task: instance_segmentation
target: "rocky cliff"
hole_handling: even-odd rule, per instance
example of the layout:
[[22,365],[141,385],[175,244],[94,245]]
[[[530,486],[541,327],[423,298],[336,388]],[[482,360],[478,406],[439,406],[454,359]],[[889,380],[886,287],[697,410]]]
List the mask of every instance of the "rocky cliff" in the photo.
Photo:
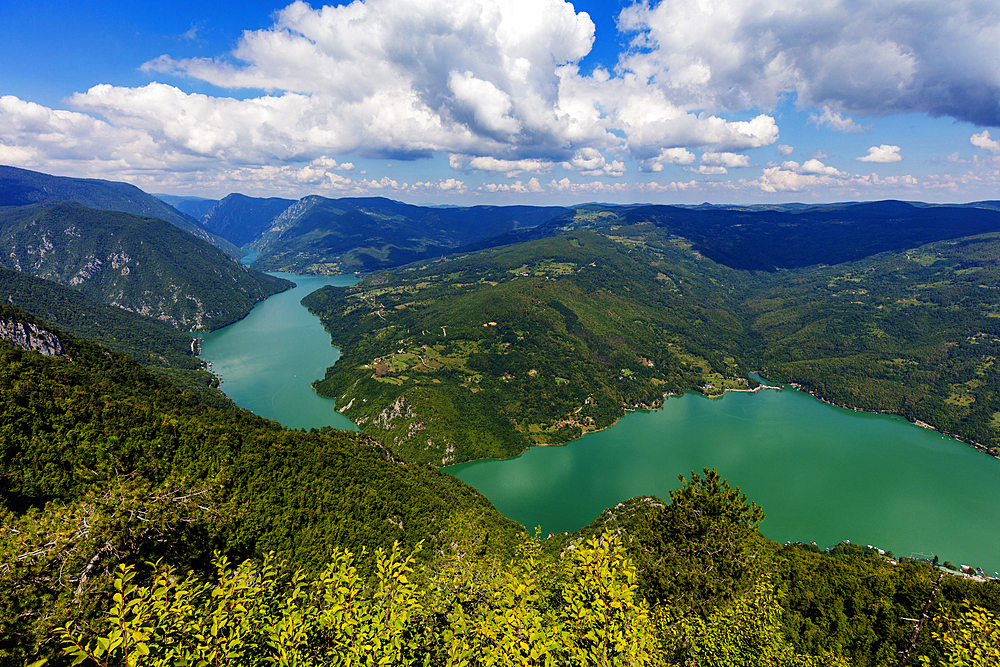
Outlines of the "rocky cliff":
[[0,318],[0,338],[24,349],[38,352],[46,356],[65,356],[62,344],[58,337],[54,334],[33,324],[8,319]]

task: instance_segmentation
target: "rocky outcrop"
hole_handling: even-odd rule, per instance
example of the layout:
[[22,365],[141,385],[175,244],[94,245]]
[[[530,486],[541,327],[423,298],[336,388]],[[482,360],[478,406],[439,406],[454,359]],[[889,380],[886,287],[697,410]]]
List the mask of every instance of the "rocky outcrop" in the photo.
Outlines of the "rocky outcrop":
[[58,337],[54,334],[33,324],[8,319],[0,318],[0,338],[24,349],[38,352],[46,356],[65,356],[62,344]]

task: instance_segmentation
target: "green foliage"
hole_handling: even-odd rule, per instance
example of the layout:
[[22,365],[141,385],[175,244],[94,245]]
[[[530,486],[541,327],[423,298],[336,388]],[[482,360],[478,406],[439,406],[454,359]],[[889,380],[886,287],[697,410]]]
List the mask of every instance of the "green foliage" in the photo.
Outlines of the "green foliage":
[[1000,664],[1000,614],[975,605],[964,605],[960,612],[952,616],[937,619],[937,628],[931,631],[943,654],[943,660],[937,661],[925,656],[920,657],[921,664],[927,667],[934,665],[948,665],[952,667],[983,667]]
[[362,428],[385,438],[397,452],[440,465],[485,457],[505,457],[518,453],[530,444],[559,444],[612,424],[628,409],[659,406],[664,395],[698,387],[707,393],[721,393],[723,386],[748,388],[748,382],[732,355],[741,334],[739,323],[715,305],[714,285],[689,271],[691,260],[668,248],[634,248],[585,232],[384,274],[350,288],[322,288],[302,301],[320,317],[344,355],[315,388],[323,395],[335,397],[345,413]]
[[704,469],[703,475],[693,473],[688,483],[680,476],[682,487],[670,492],[671,504],[656,509],[650,513],[647,524],[637,537],[648,557],[637,560],[639,567],[643,568],[646,595],[653,599],[670,599],[680,606],[696,610],[703,614],[723,600],[738,594],[759,577],[763,566],[758,526],[764,518],[763,510],[745,497],[738,488],[732,488],[715,470]]
[[[51,325],[76,337],[94,341],[117,352],[130,356],[145,367],[169,379],[181,388],[196,392],[203,401],[221,407],[229,402],[215,388],[217,381],[212,374],[202,369],[202,362],[194,355],[191,336],[161,321],[92,300],[76,290],[0,266],[0,299],[43,320],[46,327]],[[0,314],[6,307],[0,304]],[[14,318],[24,320],[22,314]]]
[[776,592],[770,578],[765,576],[743,595],[734,600],[732,604],[715,610],[706,618],[680,615],[674,610],[669,610],[661,622],[665,626],[669,656],[678,664],[720,667],[739,665],[750,667],[821,667],[845,667],[851,663],[833,654],[810,656],[798,654],[781,632],[781,614],[780,597]]
[[187,330],[212,330],[229,324],[246,315],[255,303],[290,286],[288,281],[251,271],[208,243],[162,220],[113,211],[106,211],[67,205],[38,205],[22,207],[0,208],[0,225],[5,231],[0,243],[6,267],[75,288],[94,300],[152,316]]
[[651,609],[637,593],[637,573],[618,540],[605,533],[554,561],[541,558],[536,541],[526,541],[513,559],[494,565],[449,553],[423,567],[395,545],[390,552],[376,551],[370,579],[362,576],[352,552],[335,551],[329,564],[317,574],[291,573],[269,555],[259,564],[248,561],[233,570],[225,558],[215,557],[214,576],[206,581],[158,563],[149,586],[136,585],[135,570],[125,565],[116,572],[112,605],[101,627],[82,630],[69,623],[59,630],[65,653],[75,664],[116,665],[268,664],[287,665],[443,665],[461,667],[524,665],[594,665],[810,666],[850,664],[834,655],[806,656],[796,652],[780,631],[780,597],[766,576],[735,600],[702,619],[663,605]]
[[259,566],[249,561],[232,571],[227,560],[216,557],[214,578],[206,583],[158,563],[150,586],[137,586],[133,567],[120,566],[114,580],[113,603],[101,631],[82,632],[69,623],[60,630],[65,652],[75,664],[120,665],[276,664],[281,665],[640,665],[653,663],[656,645],[649,609],[635,595],[635,570],[610,536],[593,541],[558,566],[565,572],[557,581],[540,579],[540,566],[530,547],[473,590],[453,575],[416,582],[414,553],[404,556],[396,544],[390,552],[376,551],[373,580],[365,582],[351,552],[337,551],[319,575],[282,574],[286,569],[267,556]]
[[667,603],[688,615],[693,613],[705,618],[714,610],[743,594],[759,580],[774,561],[770,554],[771,544],[760,536],[758,526],[764,517],[763,511],[736,488],[732,488],[714,469],[704,469],[702,474],[693,473],[688,481],[681,476],[682,487],[672,491],[669,504],[655,497],[633,498],[605,511],[589,525],[573,533],[557,536],[545,546],[550,553],[561,552],[580,542],[609,531],[620,536],[640,575],[639,590],[650,603]]

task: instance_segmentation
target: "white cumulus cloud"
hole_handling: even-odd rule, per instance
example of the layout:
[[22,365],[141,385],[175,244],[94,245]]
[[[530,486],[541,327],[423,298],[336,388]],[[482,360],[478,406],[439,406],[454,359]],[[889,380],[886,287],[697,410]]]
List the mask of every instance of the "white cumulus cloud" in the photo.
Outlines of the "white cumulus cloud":
[[821,126],[827,126],[836,131],[847,133],[859,133],[864,131],[864,128],[849,117],[845,117],[840,113],[832,111],[829,107],[824,106],[821,114],[811,114],[809,118],[809,122]]
[[900,150],[899,146],[883,144],[882,145],[869,147],[867,156],[857,157],[856,160],[863,162],[886,163],[898,162],[903,159]]
[[748,155],[728,152],[707,152],[702,154],[700,160],[702,164],[707,165],[721,166],[727,168],[749,167],[750,164]]
[[609,164],[599,150],[591,147],[584,147],[576,152],[571,160],[562,162],[561,166],[566,170],[577,171],[589,176],[607,176],[620,177],[627,171],[623,161],[615,160]]
[[487,156],[480,156],[470,157],[453,154],[449,156],[450,165],[456,169],[473,169],[491,172],[503,172],[509,177],[516,176],[523,172],[538,173],[548,173],[554,168],[554,162],[536,159],[506,160]]
[[970,142],[975,146],[983,149],[995,154],[1000,154],[1000,143],[995,140],[991,139],[989,130],[985,130],[980,133],[974,134],[970,138]]

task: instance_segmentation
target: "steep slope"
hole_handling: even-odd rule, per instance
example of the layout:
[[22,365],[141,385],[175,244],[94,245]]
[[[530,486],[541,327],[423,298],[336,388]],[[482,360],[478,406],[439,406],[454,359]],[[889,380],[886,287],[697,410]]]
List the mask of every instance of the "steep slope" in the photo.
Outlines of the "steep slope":
[[311,195],[295,203],[282,213],[252,246],[261,252],[253,266],[262,270],[281,270],[310,273],[339,273],[376,270],[426,258],[440,256],[470,242],[524,227],[532,227],[567,210],[561,207],[541,207],[519,206],[504,207],[438,208],[415,206],[383,198],[357,198],[329,199]]
[[222,327],[243,317],[255,303],[288,287],[288,282],[249,270],[213,246],[160,219],[66,205],[37,205],[0,209],[0,248],[5,266],[75,288],[93,299],[162,320],[180,328],[210,330]]
[[203,228],[195,219],[178,211],[172,206],[130,184],[96,179],[84,179],[56,176],[13,167],[0,165],[0,207],[47,203],[63,203],[74,202],[82,206],[102,210],[123,212],[138,215],[160,218],[222,249],[232,256],[238,257],[243,254],[236,246]]
[[110,581],[119,563],[139,566],[157,560],[204,571],[215,549],[235,560],[275,552],[293,568],[316,569],[326,563],[335,548],[370,553],[379,548],[390,549],[397,540],[408,550],[424,539],[428,555],[447,545],[453,532],[472,522],[496,554],[509,549],[522,530],[497,513],[483,496],[454,478],[429,467],[399,460],[368,436],[342,431],[291,431],[239,409],[212,410],[125,357],[57,331],[12,308],[0,307],[0,317],[29,323],[58,337],[66,357],[46,357],[0,341],[0,526],[0,663],[16,665],[58,643],[52,629],[68,621],[95,622],[112,593]]
[[244,246],[258,239],[271,225],[275,218],[295,202],[291,200],[278,198],[254,198],[235,193],[225,197],[200,216],[200,222],[206,228],[240,247]]
[[16,307],[74,336],[94,341],[117,352],[128,355],[150,370],[168,378],[183,389],[195,392],[206,402],[220,406],[228,405],[228,400],[213,387],[218,383],[214,376],[202,368],[203,364],[195,355],[196,345],[191,336],[161,321],[95,301],[76,290],[0,266],[0,303]]

